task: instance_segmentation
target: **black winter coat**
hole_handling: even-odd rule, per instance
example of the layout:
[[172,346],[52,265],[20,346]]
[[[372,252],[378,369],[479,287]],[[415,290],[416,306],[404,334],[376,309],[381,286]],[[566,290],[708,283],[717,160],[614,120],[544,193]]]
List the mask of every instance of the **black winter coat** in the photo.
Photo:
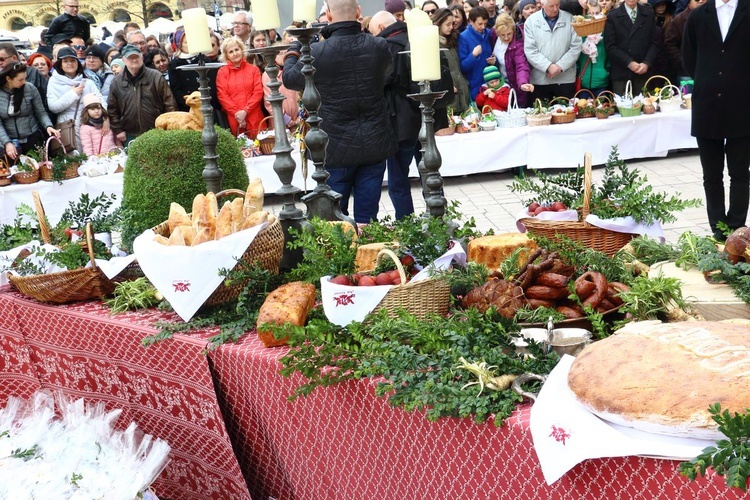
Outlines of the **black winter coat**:
[[750,125],[745,104],[750,90],[750,0],[738,0],[738,4],[725,41],[722,41],[717,14],[715,0],[711,0],[692,11],[688,17],[683,34],[682,51],[684,69],[694,78],[692,98],[692,117],[691,134],[696,137],[713,139],[746,137],[750,136]]
[[[628,80],[638,76],[627,67],[632,61],[649,64],[649,74],[654,66],[658,55],[658,41],[653,8],[649,5],[637,3],[637,20],[633,23],[623,3],[608,15],[604,31],[605,48],[610,62],[610,75],[613,80]],[[636,95],[641,89],[633,89]]]
[[81,15],[73,16],[63,13],[52,20],[45,38],[45,43],[52,48],[55,44],[67,39],[71,39],[73,36],[78,35],[86,42],[90,37],[90,24],[88,20]]
[[[325,162],[326,168],[331,168],[373,164],[385,160],[396,152],[397,144],[390,121],[384,90],[393,70],[392,59],[385,40],[361,32],[361,25],[355,21],[345,21],[327,25],[321,33],[325,40],[313,44],[311,49],[315,70],[314,81],[322,100],[318,115],[322,118],[321,127],[329,136]],[[282,76],[284,85],[290,90],[304,90],[304,76],[301,72],[303,65],[298,61],[299,43],[295,42],[291,47],[286,60]]]

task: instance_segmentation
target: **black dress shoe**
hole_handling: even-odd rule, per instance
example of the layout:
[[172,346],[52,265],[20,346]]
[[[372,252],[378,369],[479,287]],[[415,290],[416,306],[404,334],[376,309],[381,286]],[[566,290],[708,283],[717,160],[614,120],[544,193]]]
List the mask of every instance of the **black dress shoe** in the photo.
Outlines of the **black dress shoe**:
[[727,237],[723,232],[717,229],[713,232],[713,236],[719,243],[723,243],[726,241]]

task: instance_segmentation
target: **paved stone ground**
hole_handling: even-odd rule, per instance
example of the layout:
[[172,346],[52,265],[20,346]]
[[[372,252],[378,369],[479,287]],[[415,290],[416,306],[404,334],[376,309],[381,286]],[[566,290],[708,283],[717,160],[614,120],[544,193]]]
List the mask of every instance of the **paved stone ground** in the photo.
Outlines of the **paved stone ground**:
[[[521,208],[520,197],[510,191],[509,186],[513,179],[513,173],[509,171],[495,173],[479,174],[445,179],[444,191],[448,200],[456,200],[460,202],[460,212],[466,217],[471,216],[475,218],[478,229],[485,231],[493,228],[496,233],[517,231],[515,224],[515,216]],[[670,194],[679,193],[682,198],[698,198],[703,200],[702,174],[697,150],[670,153],[666,158],[628,160],[627,164],[645,174],[656,191],[663,191]],[[688,230],[700,235],[710,234],[704,207],[685,210],[677,214],[677,221],[663,226],[668,241],[675,242],[681,233]],[[426,207],[421,195],[421,187],[415,178],[412,182],[412,192],[416,213],[422,213]],[[394,215],[394,210],[385,186],[382,191],[379,216]],[[276,196],[268,196],[267,203],[276,214],[281,208],[281,200]],[[603,166],[594,167],[594,182],[601,178]],[[546,170],[549,174],[555,170]]]

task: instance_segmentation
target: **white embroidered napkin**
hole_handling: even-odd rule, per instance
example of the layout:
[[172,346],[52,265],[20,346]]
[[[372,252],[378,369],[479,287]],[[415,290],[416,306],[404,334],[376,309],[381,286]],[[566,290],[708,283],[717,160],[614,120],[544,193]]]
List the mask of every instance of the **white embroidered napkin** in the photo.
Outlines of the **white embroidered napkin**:
[[232,269],[259,232],[268,224],[259,225],[233,234],[216,241],[210,241],[193,247],[160,245],[154,241],[154,234],[152,230],[147,230],[135,239],[133,246],[135,256],[144,274],[169,302],[177,314],[185,321],[189,321],[206,300],[222,282],[224,278],[218,274],[221,268]]

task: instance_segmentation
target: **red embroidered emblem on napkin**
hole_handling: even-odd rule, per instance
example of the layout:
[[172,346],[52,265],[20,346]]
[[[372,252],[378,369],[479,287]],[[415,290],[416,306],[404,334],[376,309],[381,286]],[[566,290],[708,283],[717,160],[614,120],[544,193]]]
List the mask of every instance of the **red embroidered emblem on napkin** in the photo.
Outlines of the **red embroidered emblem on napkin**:
[[333,298],[336,303],[336,307],[341,306],[346,306],[352,304],[354,304],[354,300],[355,294],[350,292],[345,293],[335,294]]
[[552,431],[550,435],[554,440],[561,442],[564,446],[566,443],[566,439],[570,438],[571,436],[566,430],[560,427],[553,425],[551,427]]
[[182,280],[184,281],[173,281],[172,285],[173,285],[175,293],[176,292],[189,292],[191,283],[187,280]]

